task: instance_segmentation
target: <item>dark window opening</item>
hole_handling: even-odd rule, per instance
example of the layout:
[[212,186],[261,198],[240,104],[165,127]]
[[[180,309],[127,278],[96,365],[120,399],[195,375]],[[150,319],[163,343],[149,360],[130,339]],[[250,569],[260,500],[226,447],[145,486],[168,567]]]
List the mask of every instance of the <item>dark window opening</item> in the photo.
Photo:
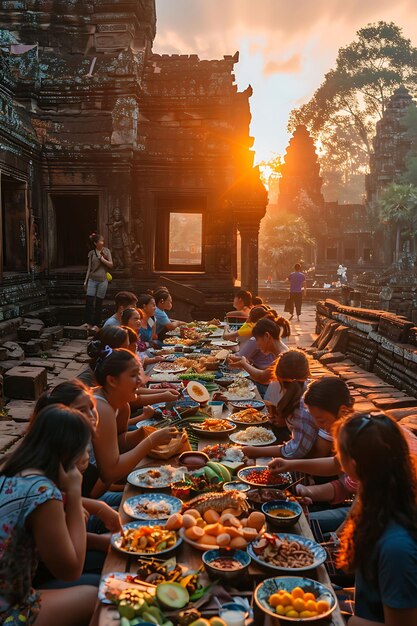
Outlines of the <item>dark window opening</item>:
[[56,267],[86,266],[88,252],[90,248],[88,238],[91,233],[97,230],[99,203],[98,195],[54,194],[51,197],[55,212],[56,226]]
[[355,248],[345,248],[344,253],[344,259],[350,261],[356,260],[355,259],[356,255],[355,254]]

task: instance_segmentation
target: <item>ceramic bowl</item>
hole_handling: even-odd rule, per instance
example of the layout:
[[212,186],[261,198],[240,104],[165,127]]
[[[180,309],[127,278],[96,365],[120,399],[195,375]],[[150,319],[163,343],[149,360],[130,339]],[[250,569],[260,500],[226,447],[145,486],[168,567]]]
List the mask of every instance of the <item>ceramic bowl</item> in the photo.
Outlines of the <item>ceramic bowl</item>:
[[[311,579],[300,577],[278,577],[264,580],[255,590],[254,594],[254,598],[257,605],[264,613],[275,618],[279,618],[279,622],[283,621],[296,622],[296,623],[317,621],[327,617],[334,611],[337,605],[337,600],[333,591],[319,582]],[[318,616],[302,618],[298,617],[290,617],[283,615],[278,615],[275,610],[269,603],[270,596],[281,590],[291,593],[295,587],[300,587],[307,593],[313,593],[317,600],[326,600],[331,608]]]
[[[302,508],[299,503],[290,501],[278,500],[277,500],[264,503],[261,508],[271,526],[282,528],[291,528],[297,523],[302,513]],[[279,509],[288,511],[294,514],[290,517],[278,516],[270,513],[273,509]]]
[[[202,558],[205,568],[209,575],[216,579],[231,580],[242,576],[248,570],[251,560],[250,556],[244,551],[236,549],[224,548],[215,549],[209,550],[203,553]],[[223,558],[230,558],[238,561],[243,566],[235,570],[224,570],[211,564],[215,561]]]

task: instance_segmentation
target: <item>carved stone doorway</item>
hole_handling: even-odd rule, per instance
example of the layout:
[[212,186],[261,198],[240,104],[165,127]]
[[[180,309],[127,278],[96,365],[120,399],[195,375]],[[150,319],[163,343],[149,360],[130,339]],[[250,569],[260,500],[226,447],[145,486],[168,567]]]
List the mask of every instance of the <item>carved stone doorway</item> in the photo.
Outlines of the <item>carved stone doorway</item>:
[[88,238],[91,233],[97,230],[98,226],[99,204],[99,195],[91,194],[50,194],[54,211],[56,240],[53,247],[55,251],[53,266],[57,268],[86,266],[89,244]]

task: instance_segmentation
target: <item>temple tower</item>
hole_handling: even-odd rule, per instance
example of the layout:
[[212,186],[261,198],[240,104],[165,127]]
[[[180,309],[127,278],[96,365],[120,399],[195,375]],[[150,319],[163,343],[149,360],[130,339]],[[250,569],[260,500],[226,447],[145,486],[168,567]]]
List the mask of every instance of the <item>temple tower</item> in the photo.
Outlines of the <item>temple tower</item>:
[[401,87],[394,92],[381,119],[376,123],[376,132],[373,142],[373,153],[370,158],[370,172],[366,178],[367,201],[371,202],[377,200],[381,192],[386,186],[395,181],[405,172],[405,158],[410,148],[411,143],[407,135],[407,129],[404,123],[404,117],[410,106],[414,106],[412,97],[405,87]]

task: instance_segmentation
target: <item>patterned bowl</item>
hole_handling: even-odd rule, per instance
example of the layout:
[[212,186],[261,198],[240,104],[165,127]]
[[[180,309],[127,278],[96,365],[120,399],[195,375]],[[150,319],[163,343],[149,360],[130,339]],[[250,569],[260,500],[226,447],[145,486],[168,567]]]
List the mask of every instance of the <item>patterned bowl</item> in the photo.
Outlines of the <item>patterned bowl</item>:
[[[337,600],[333,591],[319,582],[311,579],[299,577],[277,577],[265,580],[256,587],[254,594],[254,598],[257,605],[264,613],[275,618],[279,618],[279,621],[302,622],[313,622],[328,617],[335,609],[337,605]],[[279,591],[284,590],[290,594],[295,587],[300,587],[306,593],[313,593],[317,600],[324,600],[328,602],[330,609],[316,616],[310,617],[289,617],[284,615],[278,614],[275,610],[269,603],[270,596]]]
[[[208,574],[217,579],[227,580],[228,581],[237,577],[240,577],[248,570],[251,560],[250,556],[245,551],[236,549],[224,548],[215,549],[209,550],[203,553],[202,558],[205,568]],[[240,564],[240,568],[233,570],[224,570],[215,566],[214,561],[223,559],[232,559],[238,561]]]
[[248,553],[255,562],[268,569],[280,572],[296,573],[313,570],[326,561],[327,554],[325,549],[314,541],[300,535],[284,533],[269,533],[273,536],[282,540],[295,541],[301,544],[311,551],[314,558],[313,562],[309,565],[301,567],[293,567],[277,566],[267,562],[258,554],[254,551],[254,546],[257,542],[250,543],[247,548]]
[[[159,520],[163,525],[172,514],[180,512],[182,508],[182,501],[170,495],[157,493],[150,493],[148,494],[143,494],[131,497],[124,501],[123,506],[124,511],[131,517],[138,520]],[[164,502],[170,510],[167,514],[163,513],[156,517],[144,512],[137,511],[139,506],[146,502],[151,502],[157,504]]]

